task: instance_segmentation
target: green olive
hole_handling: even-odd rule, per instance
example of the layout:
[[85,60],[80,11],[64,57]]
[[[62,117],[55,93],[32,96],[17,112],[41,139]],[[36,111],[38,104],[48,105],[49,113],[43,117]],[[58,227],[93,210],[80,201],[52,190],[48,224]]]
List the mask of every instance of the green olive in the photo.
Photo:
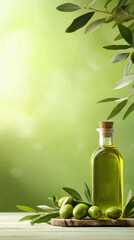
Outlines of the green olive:
[[72,217],[73,208],[72,205],[68,204],[64,205],[60,208],[59,214],[61,218],[68,219]]
[[108,218],[117,219],[121,217],[122,213],[121,209],[117,207],[111,207],[107,209],[105,213],[105,214]]
[[63,197],[61,198],[60,198],[58,202],[58,206],[61,207],[62,205],[69,204],[73,206],[74,202],[74,199],[71,197]]
[[134,50],[131,54],[131,60],[133,64],[134,62]]
[[97,219],[101,217],[102,213],[101,209],[97,206],[91,206],[88,210],[88,216],[89,214],[90,218],[95,219]]
[[73,212],[73,214],[74,218],[79,219],[85,218],[86,217],[88,213],[88,209],[89,207],[85,204],[79,203],[81,204],[78,204],[74,207]]

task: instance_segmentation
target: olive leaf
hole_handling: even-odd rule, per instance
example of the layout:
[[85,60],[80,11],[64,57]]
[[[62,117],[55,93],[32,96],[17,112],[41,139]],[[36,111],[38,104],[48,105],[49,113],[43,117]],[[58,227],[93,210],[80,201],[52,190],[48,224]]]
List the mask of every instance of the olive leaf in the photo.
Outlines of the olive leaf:
[[123,97],[125,98],[121,98],[115,101],[116,102],[121,102],[129,98],[127,97]]
[[108,8],[106,7],[108,6],[111,1],[112,3],[112,0],[107,0],[106,5],[105,3],[104,8]]
[[54,194],[53,196],[53,204],[55,207],[59,207],[58,204],[58,200],[56,196]]
[[121,54],[117,54],[112,58],[111,63],[114,63],[123,61],[127,59],[130,54],[131,53],[119,53]]
[[133,97],[134,89],[134,85],[133,85],[131,90],[128,96],[129,99],[132,95]]
[[131,46],[129,45],[111,45],[107,46],[102,47],[109,50],[118,50],[131,48]]
[[118,82],[114,88],[115,89],[119,89],[129,85],[130,84],[134,81],[134,74],[129,74],[131,75],[128,75],[123,78]]
[[118,114],[125,106],[127,104],[128,100],[127,99],[121,102],[114,108],[110,114],[107,119],[108,120],[112,118]]
[[58,200],[56,196],[54,194],[52,197],[48,197],[48,198],[53,205],[54,207],[59,208],[58,204]]
[[127,97],[123,97],[125,98],[110,98],[104,99],[96,103],[102,103],[111,102],[115,101],[113,102],[121,102],[129,98]]
[[81,9],[81,7],[75,4],[69,3],[65,3],[63,4],[58,6],[56,9],[63,12],[70,12],[75,11]]
[[126,206],[130,200],[131,199],[133,194],[132,193],[132,189],[129,189],[129,190],[126,201]]
[[129,72],[132,66],[132,61],[130,60],[127,65],[124,72],[124,76],[126,76]]
[[[127,27],[131,30],[132,34],[133,33],[134,29],[134,22],[132,23]],[[113,40],[116,41],[122,39],[122,37],[120,33],[118,36],[117,34],[117,37]],[[106,21],[105,20],[105,22],[106,22]]]
[[60,213],[49,213],[51,214],[41,215],[38,217],[32,220],[31,223],[32,225],[36,223],[41,223],[46,222],[46,223],[52,219],[50,218],[54,218],[60,215],[58,214]]
[[134,3],[134,2],[132,2],[126,5],[124,6],[128,7],[132,6]]
[[36,210],[30,207],[20,205],[16,205],[16,207],[20,210],[27,212],[33,212],[38,213]]
[[134,218],[134,211],[132,211],[128,214],[128,218]]
[[102,100],[98,102],[96,103],[99,103],[110,102],[115,101],[121,99],[119,98],[107,98]]
[[96,2],[98,0],[91,0],[91,2],[89,3],[89,7],[90,6]]
[[116,41],[122,39],[122,38],[121,34],[119,34],[115,37],[114,41]]
[[86,25],[89,20],[91,19],[95,12],[90,12],[88,13],[87,13],[78,17],[79,18],[74,19],[70,26],[66,29],[67,34],[68,33],[73,32],[81,28]]
[[107,18],[101,18],[103,19],[99,19],[95,21],[88,25],[88,26],[85,31],[85,34],[89,34],[95,31],[102,26],[106,19]]
[[113,21],[114,19],[115,21],[116,16],[114,15],[110,16],[108,16],[105,21],[105,23],[109,23]]
[[85,182],[84,181],[83,186],[84,193],[89,203],[91,202],[91,194],[89,188]]
[[127,110],[124,115],[123,120],[126,119],[131,112],[134,111],[134,101]]
[[125,217],[128,217],[129,214],[134,207],[134,196],[133,196],[128,203],[125,208],[124,213]]
[[124,23],[122,22],[127,22],[128,21],[128,17],[126,15],[122,15],[122,16],[119,17],[119,16],[115,18],[115,22],[112,28],[116,27],[118,25]]
[[45,212],[54,212],[59,210],[57,208],[53,208],[46,205],[38,205],[37,207],[41,209]]
[[33,215],[28,215],[20,219],[19,222],[28,220],[32,220],[40,216],[40,214],[37,214]]
[[119,0],[117,7],[118,10],[120,8],[123,7],[123,5],[129,0]]
[[82,200],[82,198],[78,192],[74,189],[66,187],[63,187],[62,189],[75,199],[78,200]]
[[118,24],[118,26],[120,33],[122,37],[123,38],[124,38],[127,43],[129,43],[133,48],[133,38],[132,33],[130,29],[121,24]]

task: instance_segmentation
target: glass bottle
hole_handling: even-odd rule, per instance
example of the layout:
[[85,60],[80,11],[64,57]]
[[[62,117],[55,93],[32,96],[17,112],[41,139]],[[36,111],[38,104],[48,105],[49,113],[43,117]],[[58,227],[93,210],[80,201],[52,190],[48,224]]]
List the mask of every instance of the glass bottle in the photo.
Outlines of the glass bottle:
[[100,145],[97,150],[93,153],[91,161],[92,177],[92,199],[93,205],[96,205],[100,207],[102,211],[102,216],[105,217],[105,212],[107,208],[115,206],[121,208],[123,214],[123,160],[121,155],[118,150],[114,147],[113,142],[113,133],[114,131],[113,126],[113,122],[99,122],[100,126],[101,127],[96,130],[98,131],[100,136],[99,141],[99,145]]

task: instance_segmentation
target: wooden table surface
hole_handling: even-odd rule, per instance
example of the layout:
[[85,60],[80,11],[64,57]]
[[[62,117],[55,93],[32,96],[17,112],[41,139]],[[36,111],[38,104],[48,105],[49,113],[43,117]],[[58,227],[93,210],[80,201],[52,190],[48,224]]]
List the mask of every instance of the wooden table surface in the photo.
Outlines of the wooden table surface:
[[22,213],[0,213],[0,240],[8,240],[12,239],[17,240],[21,240],[25,239],[26,240],[30,239],[30,240],[34,239],[38,240],[43,239],[49,240],[53,239],[58,240],[65,240],[69,239],[70,240],[72,239],[83,240],[134,240],[134,227],[85,227],[78,228],[74,227],[70,228],[56,227],[51,226],[44,223],[40,224],[37,224],[33,226],[30,225],[29,221],[23,222],[18,222],[19,219],[28,214]]

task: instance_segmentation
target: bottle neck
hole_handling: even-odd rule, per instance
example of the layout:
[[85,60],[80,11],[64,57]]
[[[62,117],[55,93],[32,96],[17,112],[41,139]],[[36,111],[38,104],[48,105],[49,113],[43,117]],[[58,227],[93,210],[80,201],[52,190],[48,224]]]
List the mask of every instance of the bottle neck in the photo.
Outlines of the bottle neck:
[[100,133],[99,140],[99,145],[101,146],[105,145],[106,146],[112,146],[113,144],[113,135],[109,137],[105,137],[101,134]]
[[99,132],[99,145],[101,146],[105,146],[103,145],[108,146],[112,146],[113,144],[113,135],[114,129],[113,128],[109,129],[106,129],[100,128],[96,130]]

